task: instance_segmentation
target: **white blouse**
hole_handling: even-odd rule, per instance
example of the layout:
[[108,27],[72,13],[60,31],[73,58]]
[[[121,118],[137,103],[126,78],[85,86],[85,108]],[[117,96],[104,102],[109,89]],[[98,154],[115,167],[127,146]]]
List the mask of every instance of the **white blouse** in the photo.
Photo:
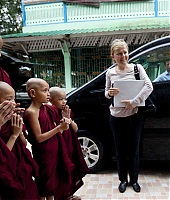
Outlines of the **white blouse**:
[[[151,82],[142,65],[138,64],[137,67],[138,67],[139,75],[141,80],[144,80],[144,85],[142,89],[139,93],[134,99],[130,100],[133,107],[134,107],[132,110],[123,108],[121,107],[113,107],[112,103],[109,108],[110,108],[110,113],[112,116],[119,117],[124,117],[132,115],[138,112],[138,105],[142,104],[140,103],[146,100],[153,90],[152,82]],[[108,71],[106,73],[106,78],[105,93],[105,97],[109,99],[113,98],[109,96],[108,93],[109,88],[111,87],[115,80],[135,80],[134,69],[134,64],[131,64],[129,69],[128,70],[128,71],[119,73],[117,72],[115,67],[108,69]],[[128,87],[128,85],[125,85],[125,87]]]

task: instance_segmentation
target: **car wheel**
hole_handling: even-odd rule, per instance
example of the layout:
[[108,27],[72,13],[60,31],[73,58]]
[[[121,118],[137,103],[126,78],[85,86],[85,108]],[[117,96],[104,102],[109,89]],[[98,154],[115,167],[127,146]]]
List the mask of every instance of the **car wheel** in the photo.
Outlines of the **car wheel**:
[[104,149],[102,144],[97,138],[93,136],[89,133],[86,131],[78,131],[77,135],[79,140],[84,157],[85,160],[88,167],[90,171],[90,173],[96,173],[96,172],[101,170],[104,164]]

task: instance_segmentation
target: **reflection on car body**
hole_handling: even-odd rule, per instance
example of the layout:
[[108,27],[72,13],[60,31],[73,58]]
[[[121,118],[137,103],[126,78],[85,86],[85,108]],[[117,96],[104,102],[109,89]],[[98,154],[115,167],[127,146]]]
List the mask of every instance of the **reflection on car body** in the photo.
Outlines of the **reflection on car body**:
[[[77,134],[83,151],[86,162],[92,172],[99,171],[103,166],[106,160],[110,158],[115,158],[115,150],[112,136],[109,124],[109,109],[110,101],[104,97],[105,81],[105,76],[106,70],[92,80],[81,87],[71,92],[67,96],[67,101],[75,115],[75,120],[78,125],[79,129]],[[141,147],[141,159],[146,160],[170,160],[170,110],[170,81],[153,82],[154,91],[153,89],[153,101],[157,108],[156,112],[146,118],[146,122],[144,127],[143,136]],[[164,70],[164,62],[170,59],[170,35],[151,42],[130,53],[130,62],[141,64],[145,69],[152,82]]]
[[30,97],[29,97],[27,92],[26,89],[26,83],[24,84],[22,84],[20,88],[16,91],[16,102],[19,103],[20,103],[20,107],[22,107],[26,108],[30,105],[31,101]]

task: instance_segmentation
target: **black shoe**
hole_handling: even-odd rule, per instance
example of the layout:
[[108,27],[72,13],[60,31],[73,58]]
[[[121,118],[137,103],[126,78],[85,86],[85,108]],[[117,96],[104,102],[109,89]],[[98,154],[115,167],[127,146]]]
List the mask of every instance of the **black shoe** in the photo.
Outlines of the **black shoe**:
[[121,182],[118,188],[120,192],[120,193],[124,193],[126,189],[127,183],[128,182],[124,181],[122,182]]
[[141,189],[140,185],[136,182],[136,183],[131,184],[133,188],[134,191],[136,192],[140,192],[141,190]]

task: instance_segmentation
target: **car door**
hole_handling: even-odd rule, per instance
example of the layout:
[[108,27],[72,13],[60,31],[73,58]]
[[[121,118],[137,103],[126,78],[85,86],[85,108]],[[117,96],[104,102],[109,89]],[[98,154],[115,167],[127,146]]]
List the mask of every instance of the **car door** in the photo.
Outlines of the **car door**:
[[170,116],[170,81],[168,81],[154,82],[157,76],[166,70],[165,66],[165,62],[169,60],[170,60],[170,53],[169,49],[170,47],[170,43],[166,43],[168,44],[159,45],[149,49],[130,59],[130,62],[138,63],[142,65],[144,68],[149,77],[153,83],[154,91],[153,90],[154,99],[153,99],[156,106],[157,106],[157,110],[156,115],[158,117],[163,117]]
[[158,75],[165,71],[165,62],[170,60],[170,43],[166,43],[152,47],[144,51],[130,59],[130,62],[138,63],[142,65],[145,69],[147,73],[153,84],[153,100],[155,104],[157,109],[156,113],[146,117],[143,134],[142,145],[142,159],[149,160],[170,160],[170,151],[169,147],[170,143],[170,81],[166,81],[154,82],[154,81]]

